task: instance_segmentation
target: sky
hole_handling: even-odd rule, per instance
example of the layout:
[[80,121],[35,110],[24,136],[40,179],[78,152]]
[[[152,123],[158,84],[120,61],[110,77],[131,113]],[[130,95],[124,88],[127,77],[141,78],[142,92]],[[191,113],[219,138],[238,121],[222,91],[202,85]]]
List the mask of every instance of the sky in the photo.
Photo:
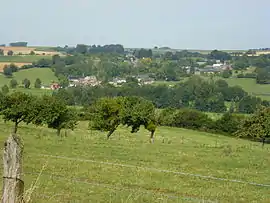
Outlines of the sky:
[[0,0],[1,16],[0,44],[4,43],[6,44],[16,41],[26,41],[33,46],[62,46],[66,45],[87,44],[91,45],[96,44],[121,44],[128,48],[151,48],[155,46],[161,47],[166,46],[179,49],[246,49],[253,48],[270,47],[270,0]]

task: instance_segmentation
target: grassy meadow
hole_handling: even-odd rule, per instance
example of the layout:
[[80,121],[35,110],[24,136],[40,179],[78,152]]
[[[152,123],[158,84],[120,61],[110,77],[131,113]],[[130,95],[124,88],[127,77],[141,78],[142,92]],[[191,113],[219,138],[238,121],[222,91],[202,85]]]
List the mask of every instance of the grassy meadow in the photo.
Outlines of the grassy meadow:
[[13,79],[17,80],[17,81],[20,85],[25,78],[26,78],[30,80],[31,82],[31,86],[33,89],[36,78],[40,78],[41,80],[43,85],[49,85],[54,81],[58,81],[57,77],[54,74],[50,68],[33,68],[29,69],[21,70],[19,71],[14,73],[12,78],[8,78],[1,74],[0,77],[0,86],[7,85],[9,85],[10,80]]
[[47,55],[20,55],[22,56],[18,55],[13,55],[15,56],[0,56],[0,62],[7,62],[14,63],[12,62],[25,63],[31,63],[35,61],[37,61],[44,58],[47,59],[51,59],[51,56]]
[[[77,129],[73,132],[68,132],[66,137],[57,137],[55,131],[46,128],[22,125],[18,132],[24,140],[24,177],[26,189],[35,188],[31,196],[32,202],[51,202],[114,202],[118,203],[125,202],[129,203],[134,202],[221,202],[269,202],[270,196],[269,191],[270,187],[230,181],[235,180],[265,184],[269,184],[270,180],[269,174],[270,156],[270,146],[266,145],[263,150],[259,143],[189,130],[163,127],[158,128],[156,135],[156,140],[154,144],[148,143],[148,133],[144,129],[133,135],[125,128],[121,128],[114,133],[109,141],[105,139],[105,133],[94,131],[89,131],[87,122],[80,122]],[[1,120],[0,125],[1,136],[0,141],[2,147],[11,129],[11,123],[4,124]],[[210,177],[231,179],[227,181],[214,179]],[[199,177],[194,174],[201,175],[205,177]]]

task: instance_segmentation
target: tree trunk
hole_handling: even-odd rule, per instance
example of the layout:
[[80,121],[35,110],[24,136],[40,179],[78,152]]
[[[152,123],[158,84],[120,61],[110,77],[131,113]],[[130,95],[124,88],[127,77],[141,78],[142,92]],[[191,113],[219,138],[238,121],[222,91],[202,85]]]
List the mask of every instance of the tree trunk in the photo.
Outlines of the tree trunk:
[[16,134],[17,132],[18,126],[18,122],[16,121],[14,125],[13,133]]
[[3,183],[2,198],[1,202],[4,203],[19,203],[23,202],[24,183],[22,180],[22,160],[23,146],[20,137],[15,134],[11,134],[8,138],[4,145],[3,162],[4,166],[3,171]]
[[109,131],[107,135],[107,139],[109,139],[109,138],[113,133],[116,129],[113,129]]
[[155,131],[151,131],[150,139],[150,143],[154,143],[154,135]]
[[60,136],[61,130],[62,129],[57,129],[57,136]]
[[264,148],[265,142],[265,138],[262,138],[262,148]]

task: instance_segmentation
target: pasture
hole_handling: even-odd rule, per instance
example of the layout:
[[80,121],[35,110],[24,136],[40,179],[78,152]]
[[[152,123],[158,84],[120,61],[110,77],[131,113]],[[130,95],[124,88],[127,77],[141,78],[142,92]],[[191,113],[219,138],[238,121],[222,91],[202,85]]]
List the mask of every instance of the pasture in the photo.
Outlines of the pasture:
[[0,56],[0,62],[9,63],[9,64],[12,63],[31,63],[35,61],[37,61],[44,58],[45,59],[51,59],[51,56],[37,55],[26,55],[24,56],[20,55],[16,55],[14,56]]
[[[51,202],[113,202],[118,203],[125,202],[129,203],[134,202],[220,202],[255,202],[268,203],[270,198],[269,185],[270,146],[266,145],[263,150],[261,144],[243,140],[189,130],[163,127],[157,129],[155,144],[148,143],[148,132],[142,130],[135,134],[131,134],[127,129],[122,127],[113,134],[110,140],[105,140],[105,133],[87,130],[88,122],[80,122],[77,129],[73,132],[68,132],[66,137],[57,137],[55,131],[46,128],[22,125],[19,129],[19,133],[24,140],[24,177],[27,197],[29,197],[30,187],[32,192],[31,198],[32,202]],[[0,122],[0,142],[2,146],[10,131],[11,124]]]
[[[35,80],[38,78],[40,78],[42,82],[42,85],[49,85],[54,81],[58,81],[57,77],[54,74],[50,68],[30,68],[32,69],[21,70],[17,72],[14,73],[12,78],[8,78],[3,75],[0,75],[0,87],[5,85],[9,85],[10,80],[13,79],[17,80],[17,81],[20,85],[25,78],[30,79],[31,85],[30,87],[33,88],[34,86]],[[42,91],[44,90],[39,90]]]

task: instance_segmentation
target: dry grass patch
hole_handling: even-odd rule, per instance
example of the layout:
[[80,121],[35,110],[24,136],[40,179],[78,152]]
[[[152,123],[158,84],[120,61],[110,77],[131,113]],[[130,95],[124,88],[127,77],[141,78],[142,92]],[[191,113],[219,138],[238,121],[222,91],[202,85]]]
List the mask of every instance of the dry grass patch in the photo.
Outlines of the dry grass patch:
[[7,55],[8,51],[13,51],[14,55],[19,55],[19,54],[24,55],[28,55],[32,52],[30,51],[34,51],[36,55],[41,55],[52,56],[57,54],[62,55],[63,55],[62,53],[54,51],[36,51],[36,48],[32,47],[0,47],[0,49],[4,50],[4,55]]

